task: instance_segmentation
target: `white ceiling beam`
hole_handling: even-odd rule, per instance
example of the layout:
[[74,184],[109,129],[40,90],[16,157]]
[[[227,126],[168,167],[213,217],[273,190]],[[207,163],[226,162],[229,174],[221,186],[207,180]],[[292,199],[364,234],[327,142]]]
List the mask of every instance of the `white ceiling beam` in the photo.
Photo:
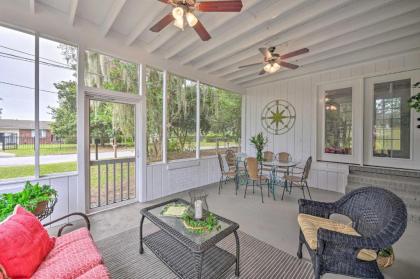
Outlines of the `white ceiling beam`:
[[79,0],[71,0],[70,7],[69,19],[69,23],[72,25],[74,25],[76,15],[79,2]]
[[[386,43],[400,39],[403,39],[420,33],[420,18],[417,23],[413,24],[374,36],[373,35],[369,37],[356,40],[352,43],[345,45],[338,46],[330,49],[322,48],[313,55],[312,56],[303,58],[299,62],[303,64],[303,68],[306,68],[306,65],[310,65],[318,62],[325,61],[329,59],[358,51],[364,49],[368,49],[375,46],[379,46]],[[254,77],[258,74],[259,70],[250,68],[244,71],[240,71],[224,76],[224,78],[231,81],[246,77]]]
[[[237,16],[239,16],[244,13],[252,10],[258,5],[263,2],[270,2],[265,0],[249,0],[245,2],[241,12],[239,15],[235,13],[228,13],[219,19],[217,20],[210,20],[209,22],[205,22],[207,28],[210,34],[215,30],[220,27],[226,25],[224,24],[229,24],[229,21]],[[197,36],[190,36],[185,33],[181,33],[183,34],[178,36],[176,43],[171,49],[167,50],[164,56],[167,59],[171,59],[179,53],[200,40]],[[206,19],[203,20],[206,21]]]
[[158,6],[159,4],[158,2],[154,3],[153,2],[153,6],[146,9],[146,14],[142,17],[140,19],[137,24],[128,36],[125,42],[125,45],[128,46],[132,45],[142,33],[146,30],[148,26],[152,24],[158,16],[162,15],[163,12],[168,9],[169,5],[160,5],[161,6],[155,8],[154,6]]
[[35,0],[29,0],[29,10],[31,14],[35,14],[36,10],[35,9]]
[[192,64],[194,67],[203,68],[212,64],[217,64],[218,61],[236,54],[238,51],[253,47],[256,51],[265,41],[270,40],[272,41],[280,39],[284,43],[297,38],[307,35],[311,35],[311,33],[353,17],[378,8],[384,5],[392,0],[371,0],[362,2],[356,1],[352,2],[344,7],[341,7],[331,12],[325,13],[330,10],[324,9],[322,14],[318,13],[312,16],[312,20],[306,20],[306,22],[302,22],[302,19],[298,16],[293,16],[293,19],[286,22],[279,21],[275,22],[267,29],[257,34],[249,34],[249,36],[243,36],[240,40],[235,42],[235,46],[225,49],[224,51],[214,52]]
[[[181,59],[181,64],[184,65],[189,63],[202,56],[205,56],[210,51],[214,50],[228,42],[236,40],[250,31],[258,29],[257,27],[264,29],[266,25],[273,21],[288,18],[288,14],[292,14],[292,10],[296,9],[296,13],[303,11],[315,10],[319,11],[319,9],[323,11],[348,2],[348,0],[342,0],[334,1],[333,3],[325,1],[318,2],[318,4],[310,5],[312,4],[301,5],[305,2],[304,0],[294,1],[293,0],[285,3],[282,1],[278,1],[256,15],[255,16],[249,13],[245,13],[235,18],[235,22],[226,26],[219,28],[214,33],[214,39],[209,41],[205,44],[195,48],[187,53],[186,53],[185,58]],[[302,8],[298,9],[295,8],[299,6]],[[229,48],[234,46],[229,44]],[[317,3],[312,1],[311,1],[311,3]]]
[[107,35],[115,21],[122,9],[127,0],[114,0],[110,9],[105,19],[101,29],[101,33],[104,37]]
[[[176,32],[167,32],[160,35],[156,37],[157,38],[145,47],[151,53],[155,52],[158,49],[170,41],[176,36],[176,43],[174,42],[175,49],[170,52],[170,54],[166,54],[164,58],[171,56],[174,52],[177,53],[182,50],[184,45],[188,46],[190,44],[199,40],[199,37],[194,34],[192,37],[190,33],[182,32],[176,29]],[[213,30],[227,23],[228,21],[236,16],[244,14],[248,9],[252,7],[257,3],[267,2],[271,2],[272,0],[267,1],[261,0],[250,0],[245,3],[246,6],[243,8],[241,13],[221,13],[223,14],[215,13],[201,13],[199,16],[197,12],[197,14],[200,20],[205,26],[207,30],[211,34]],[[183,42],[181,47],[178,42]]]
[[330,70],[344,66],[349,66],[360,63],[367,62],[380,58],[420,49],[420,32],[415,35],[399,39],[375,46],[370,47],[366,49],[362,49],[342,55],[338,55],[306,66],[293,71],[289,71],[285,70],[275,74],[260,77],[256,76],[243,78],[235,80],[236,83],[246,88],[260,84],[264,84],[282,79],[286,79],[321,71]]
[[[350,44],[355,40],[361,40],[367,38],[403,27],[416,23],[420,21],[420,9],[416,9],[412,10],[413,6],[407,7],[406,11],[399,9],[395,9],[392,5],[383,7],[387,9],[377,9],[372,12],[368,12],[360,16],[332,25],[327,28],[311,33],[311,36],[303,36],[291,42],[291,48],[296,49],[306,47],[311,50],[304,57],[311,57],[322,50],[334,48]],[[237,67],[244,65],[254,63],[263,60],[261,54],[255,54],[257,51],[252,48],[243,52],[234,55],[219,62],[219,67],[211,67],[207,69],[210,74],[215,74],[221,76],[225,76],[242,70]],[[275,46],[282,41],[276,41],[274,44]],[[283,51],[276,51],[280,53]]]

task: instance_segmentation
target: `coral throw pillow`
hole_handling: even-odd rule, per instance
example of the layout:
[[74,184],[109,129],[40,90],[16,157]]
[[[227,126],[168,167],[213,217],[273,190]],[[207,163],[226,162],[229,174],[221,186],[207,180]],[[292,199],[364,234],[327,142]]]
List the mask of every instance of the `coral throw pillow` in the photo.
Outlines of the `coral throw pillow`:
[[0,256],[0,264],[4,269],[8,277],[13,278],[29,278],[36,271],[38,267],[53,247],[55,242],[55,238],[50,238],[47,232],[37,218],[32,214],[19,205],[15,207],[14,213],[0,224],[0,245],[1,249]]

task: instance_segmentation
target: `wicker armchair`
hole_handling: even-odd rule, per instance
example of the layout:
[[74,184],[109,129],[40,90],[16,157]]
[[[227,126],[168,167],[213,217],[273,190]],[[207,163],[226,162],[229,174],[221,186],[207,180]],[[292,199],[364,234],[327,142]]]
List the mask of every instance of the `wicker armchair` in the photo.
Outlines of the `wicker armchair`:
[[297,256],[301,259],[303,243],[307,247],[314,266],[315,278],[319,278],[326,273],[340,274],[362,278],[384,278],[378,267],[376,260],[364,261],[359,259],[359,251],[369,249],[375,252],[392,245],[401,237],[407,227],[407,213],[406,206],[400,198],[391,192],[381,188],[367,187],[358,189],[347,194],[339,200],[333,203],[327,203],[301,199],[299,203],[299,213],[326,218],[334,213],[343,214],[352,219],[352,228],[356,231],[358,235],[350,235],[322,228],[317,229],[317,245],[315,250],[311,249],[303,234],[301,226]]

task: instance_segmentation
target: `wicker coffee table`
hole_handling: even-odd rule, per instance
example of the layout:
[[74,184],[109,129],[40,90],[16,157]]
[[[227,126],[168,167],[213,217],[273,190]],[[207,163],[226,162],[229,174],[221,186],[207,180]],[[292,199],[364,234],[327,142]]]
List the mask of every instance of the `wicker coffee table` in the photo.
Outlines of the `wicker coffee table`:
[[[220,277],[234,264],[236,264],[235,276],[239,276],[239,254],[240,250],[239,241],[237,231],[240,226],[236,223],[214,214],[218,220],[221,227],[219,231],[215,229],[213,231],[201,234],[194,233],[187,230],[182,222],[179,218],[162,216],[161,213],[165,205],[172,203],[183,204],[190,204],[183,199],[174,199],[169,201],[145,208],[140,211],[142,215],[140,225],[140,254],[144,254],[143,243],[164,263],[180,278],[198,278],[202,279],[207,278],[211,279]],[[233,233],[236,240],[236,256],[223,249],[216,246],[216,243]],[[161,230],[144,237],[143,236],[143,225],[145,217],[149,220]]]

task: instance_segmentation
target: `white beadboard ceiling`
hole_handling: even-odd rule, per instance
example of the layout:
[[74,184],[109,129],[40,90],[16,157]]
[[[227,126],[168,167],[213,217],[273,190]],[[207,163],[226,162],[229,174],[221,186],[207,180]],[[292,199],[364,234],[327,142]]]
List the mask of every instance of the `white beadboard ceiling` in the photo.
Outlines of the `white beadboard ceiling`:
[[[239,88],[245,88],[262,83],[306,74],[420,49],[420,0],[243,0],[244,7],[241,13],[199,13],[199,18],[212,36],[211,41],[202,42],[190,27],[183,32],[171,25],[159,33],[150,32],[149,28],[171,10],[170,6],[155,0],[1,0],[0,7],[6,3],[19,9],[25,9],[40,22],[53,12],[61,15],[62,22],[53,23],[76,28],[82,21],[91,23],[97,32],[105,39],[117,35],[122,46],[137,49],[139,53],[147,53],[181,67],[188,67],[200,73],[215,77]],[[309,53],[286,60],[301,66],[298,70],[283,69],[272,75],[258,76],[259,66],[239,70],[238,66],[263,61],[258,47],[276,46],[279,53],[284,53],[305,47],[310,49]]]

